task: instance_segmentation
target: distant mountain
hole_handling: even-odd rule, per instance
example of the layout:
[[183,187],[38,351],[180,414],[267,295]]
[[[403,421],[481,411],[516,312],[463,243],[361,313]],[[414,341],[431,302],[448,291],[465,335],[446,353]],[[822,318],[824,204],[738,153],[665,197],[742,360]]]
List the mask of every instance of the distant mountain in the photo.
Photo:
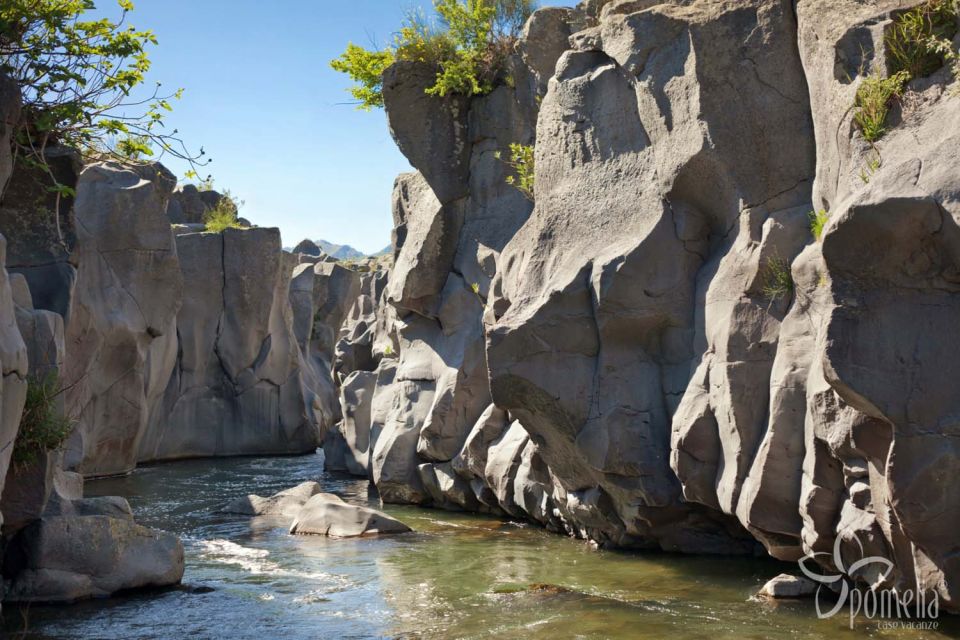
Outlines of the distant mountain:
[[348,245],[339,245],[321,239],[314,242],[327,254],[339,260],[349,260],[362,258],[366,257],[366,254]]
[[393,249],[392,244],[388,245],[379,252],[372,254],[365,254],[349,245],[341,245],[322,240],[313,241],[306,239],[299,243],[296,247],[283,247],[284,250],[296,253],[304,253],[312,255],[318,255],[317,251],[322,250],[325,254],[330,255],[339,260],[353,260],[368,257],[378,257],[391,254]]

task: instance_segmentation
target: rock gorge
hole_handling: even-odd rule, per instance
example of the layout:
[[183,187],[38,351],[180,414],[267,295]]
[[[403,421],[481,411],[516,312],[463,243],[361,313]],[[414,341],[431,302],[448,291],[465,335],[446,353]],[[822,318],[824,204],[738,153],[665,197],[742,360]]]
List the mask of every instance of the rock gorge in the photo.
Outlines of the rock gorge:
[[[104,537],[155,567],[178,550],[160,533],[110,534],[100,518],[135,525],[124,503],[82,497],[82,478],[131,472],[139,462],[206,456],[307,453],[323,445],[327,468],[371,478],[382,500],[519,518],[608,547],[720,554],[761,554],[792,562],[812,553],[830,572],[836,547],[846,567],[866,554],[888,559],[895,568],[882,586],[923,589],[958,609],[960,496],[950,481],[960,470],[952,379],[960,358],[949,330],[960,320],[960,179],[956,174],[960,112],[947,67],[910,83],[911,102],[894,108],[895,127],[873,145],[852,124],[857,79],[885,69],[884,34],[901,1],[813,0],[615,0],[539,10],[530,19],[502,78],[487,96],[438,98],[424,94],[436,72],[422,63],[398,62],[384,73],[383,94],[391,135],[416,172],[398,176],[393,193],[393,266],[364,273],[314,254],[283,252],[276,228],[199,232],[197,199],[160,165],[77,164],[65,151],[62,171],[75,179],[77,198],[45,211],[57,224],[26,235],[24,218],[37,196],[26,174],[0,152],[0,230],[17,252],[0,271],[0,477],[8,478],[0,510],[17,527],[3,567],[13,598],[67,599],[180,579],[163,571],[108,576],[82,588],[43,584],[44,571],[56,570],[63,518],[86,518],[92,540]],[[53,367],[62,372],[64,412],[77,422],[65,452],[49,456],[26,484],[9,463],[30,374]],[[507,182],[509,144],[536,144],[534,202]],[[17,91],[0,81],[0,106],[11,123]],[[820,238],[811,235],[808,213],[830,213]],[[866,569],[850,577],[875,586],[881,576]],[[789,286],[771,291],[776,270],[785,271]],[[155,536],[146,553],[129,540]]]

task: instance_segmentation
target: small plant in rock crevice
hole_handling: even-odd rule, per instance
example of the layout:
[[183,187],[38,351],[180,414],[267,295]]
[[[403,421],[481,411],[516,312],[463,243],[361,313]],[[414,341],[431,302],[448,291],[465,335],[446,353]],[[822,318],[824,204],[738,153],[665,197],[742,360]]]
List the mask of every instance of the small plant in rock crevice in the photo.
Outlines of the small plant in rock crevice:
[[784,297],[791,297],[794,290],[794,285],[789,262],[776,255],[768,259],[762,273],[762,296],[774,303]]
[[[534,199],[535,160],[535,149],[533,145],[525,145],[514,143],[510,145],[510,160],[503,160],[515,173],[506,177],[506,183],[517,188],[531,203]],[[496,158],[502,160],[502,153],[496,152]]]
[[910,78],[908,72],[902,71],[888,77],[877,74],[866,77],[861,83],[857,90],[855,101],[854,121],[865,139],[872,143],[878,141],[887,131],[886,119],[895,100],[901,96],[906,84]]
[[887,131],[886,119],[894,102],[901,98],[907,84],[914,79],[928,76],[948,63],[955,79],[960,80],[960,57],[953,48],[952,39],[957,34],[958,0],[928,0],[916,6],[895,15],[884,37],[887,64],[890,74],[886,77],[878,72],[864,78],[856,93],[855,103],[854,122],[868,142],[873,143],[880,139]]
[[873,176],[879,169],[882,165],[882,161],[878,154],[877,156],[868,160],[865,165],[860,171],[860,179],[865,184],[869,184]]
[[28,378],[26,400],[12,454],[12,463],[17,468],[23,468],[36,462],[46,453],[60,448],[69,436],[73,428],[73,423],[58,406],[57,399],[62,392],[59,379],[54,373],[41,378],[34,376]]
[[951,42],[957,31],[957,19],[958,9],[956,0],[929,0],[894,16],[892,25],[887,29],[884,39],[888,66],[893,74],[904,71],[913,79],[928,76],[955,58]]
[[819,242],[822,236],[823,230],[829,219],[829,213],[825,210],[822,209],[818,211],[812,211],[807,214],[810,222],[810,227],[811,233],[815,240]]

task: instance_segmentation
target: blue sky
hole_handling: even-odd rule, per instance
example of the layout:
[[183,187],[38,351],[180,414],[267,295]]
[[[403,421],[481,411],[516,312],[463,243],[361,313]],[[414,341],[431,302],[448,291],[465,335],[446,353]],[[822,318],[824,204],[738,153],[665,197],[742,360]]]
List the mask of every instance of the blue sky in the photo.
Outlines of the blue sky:
[[[267,3],[257,0],[135,0],[128,23],[155,31],[160,43],[151,49],[150,82],[161,81],[166,89],[185,88],[184,95],[167,119],[168,128],[176,128],[194,149],[202,146],[214,160],[209,168],[218,188],[226,188],[246,203],[240,213],[259,226],[279,226],[287,247],[305,237],[349,244],[365,252],[377,252],[389,243],[391,226],[390,197],[395,175],[411,169],[389,136],[383,111],[361,112],[349,104],[349,79],[329,68],[329,61],[340,54],[350,40],[361,45],[388,42],[407,9],[432,6],[429,0],[280,0]],[[113,15],[114,0],[98,0],[98,10]],[[181,163],[165,160],[166,164],[180,176],[187,169]],[[574,5],[577,0],[545,0],[540,5]]]

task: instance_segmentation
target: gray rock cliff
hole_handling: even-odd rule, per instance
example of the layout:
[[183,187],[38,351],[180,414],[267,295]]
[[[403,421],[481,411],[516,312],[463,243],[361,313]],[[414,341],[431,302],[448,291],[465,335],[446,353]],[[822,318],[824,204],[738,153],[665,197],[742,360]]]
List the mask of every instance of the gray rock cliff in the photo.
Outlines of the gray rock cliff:
[[[847,567],[864,553],[888,558],[896,568],[881,586],[921,587],[955,609],[960,498],[948,478],[957,466],[950,381],[957,362],[949,329],[956,324],[957,130],[959,111],[949,68],[910,82],[882,141],[869,145],[851,122],[856,87],[868,73],[886,74],[883,37],[901,3],[747,0],[743,2],[618,0],[534,13],[509,65],[513,81],[480,98],[432,101],[422,95],[431,75],[414,62],[395,65],[385,73],[384,96],[391,133],[418,173],[399,176],[394,193],[394,263],[383,291],[345,324],[338,349],[342,419],[327,444],[343,469],[372,478],[384,500],[510,515],[606,545],[714,553],[766,553],[790,561],[840,545]],[[536,144],[535,207],[505,183],[508,168],[495,157],[513,143]],[[822,209],[829,217],[820,239],[812,237],[808,215]],[[876,584],[875,573],[852,576]]]

